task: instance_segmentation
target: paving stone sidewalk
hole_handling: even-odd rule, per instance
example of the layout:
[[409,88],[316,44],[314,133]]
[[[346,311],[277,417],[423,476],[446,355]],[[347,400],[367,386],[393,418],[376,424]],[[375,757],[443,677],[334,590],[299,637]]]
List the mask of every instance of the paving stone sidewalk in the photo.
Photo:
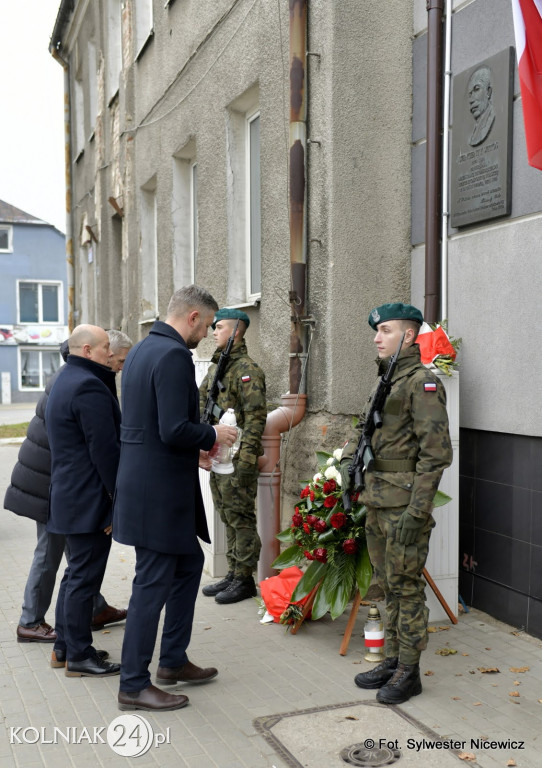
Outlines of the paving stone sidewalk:
[[[23,590],[35,543],[34,523],[4,510],[0,516],[0,538],[3,550],[0,583],[0,716],[0,767],[110,766],[216,768],[339,768],[348,764],[340,757],[341,748],[370,739],[397,743],[397,766],[478,765],[487,768],[511,765],[528,768],[542,765],[539,754],[542,729],[542,643],[477,611],[468,612],[453,626],[447,622],[436,626],[422,660],[424,693],[398,708],[374,706],[374,692],[358,690],[353,683],[354,674],[367,669],[361,632],[368,608],[362,606],[347,656],[338,655],[347,616],[306,623],[294,637],[279,625],[261,625],[253,599],[231,606],[220,606],[211,598],[199,597],[189,658],[197,664],[217,666],[219,678],[203,686],[176,686],[191,698],[188,708],[159,715],[141,712],[153,731],[127,732],[112,721],[123,714],[117,708],[118,679],[65,678],[62,670],[49,668],[50,646],[15,642]],[[133,551],[114,542],[102,591],[112,605],[127,607],[134,564]],[[95,645],[108,651],[118,661],[125,629],[119,624],[95,635]],[[0,495],[2,499],[19,446],[1,445],[0,450]],[[137,734],[144,754],[138,757],[118,754],[124,742],[134,752]],[[110,738],[117,751],[108,743],[107,729],[113,723]],[[450,749],[451,741],[462,743],[461,749]],[[156,652],[150,670],[157,667]]]

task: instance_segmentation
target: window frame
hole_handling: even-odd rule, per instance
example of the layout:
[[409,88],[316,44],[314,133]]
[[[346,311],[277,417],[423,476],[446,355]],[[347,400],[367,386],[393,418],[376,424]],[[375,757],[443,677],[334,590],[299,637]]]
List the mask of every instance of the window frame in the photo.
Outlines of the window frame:
[[[262,262],[261,245],[261,145],[260,137],[261,123],[261,115],[259,105],[245,114],[246,131],[245,146],[245,161],[246,209],[245,214],[246,228],[246,286],[245,295],[248,303],[253,303],[261,299],[261,266]],[[259,194],[259,203],[258,207],[260,236],[259,254],[260,282],[259,291],[252,291],[253,265],[253,249],[252,236],[253,232],[252,217],[252,193],[251,172],[252,168],[251,157],[252,144],[251,125],[255,120],[259,120],[259,147],[260,151],[258,164],[260,185]]]
[[[62,281],[52,280],[17,279],[16,283],[17,295],[16,293],[17,308],[17,324],[26,326],[27,325],[50,325],[57,326],[64,325],[63,287]],[[21,319],[21,313],[20,286],[23,284],[34,284],[38,285],[38,321],[27,321]],[[57,286],[57,299],[58,321],[43,320],[43,307],[42,286]]]
[[8,237],[8,244],[7,248],[0,248],[0,253],[13,253],[13,226],[8,224],[0,224],[0,230],[6,230]]
[[[57,353],[59,360],[59,365],[57,371],[64,363],[58,347],[41,345],[19,345],[17,353],[17,362],[18,390],[26,392],[43,392],[47,383],[44,379],[42,353]],[[22,378],[23,374],[22,357],[22,352],[37,352],[39,356],[39,384],[37,387],[33,386],[23,385]],[[57,372],[54,370],[53,375]]]

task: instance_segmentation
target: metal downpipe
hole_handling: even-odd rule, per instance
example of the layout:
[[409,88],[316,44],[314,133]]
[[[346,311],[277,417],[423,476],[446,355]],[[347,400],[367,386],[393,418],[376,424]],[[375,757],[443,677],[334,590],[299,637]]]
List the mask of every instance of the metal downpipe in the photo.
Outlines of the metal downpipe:
[[300,393],[304,360],[306,356],[306,334],[301,319],[306,315],[306,216],[307,184],[306,161],[307,75],[306,64],[308,0],[289,0],[290,79],[289,160],[289,211],[291,288],[290,292],[291,318],[289,378],[289,393],[281,397],[281,406],[268,415],[262,439],[264,454],[259,461],[260,474],[258,481],[258,530],[262,544],[258,569],[258,582],[273,574],[272,563],[279,553],[281,547],[275,535],[280,531],[280,489],[281,483],[280,456],[281,434],[288,431],[298,424],[305,415],[307,395]]
[[425,211],[426,215],[425,226],[425,297],[424,316],[427,322],[435,322],[439,321],[440,303],[440,249],[439,232],[441,225],[442,150],[441,135],[442,105],[442,41],[443,37],[442,20],[444,5],[444,0],[427,0],[428,24],[427,55],[427,113],[426,136],[426,202]]

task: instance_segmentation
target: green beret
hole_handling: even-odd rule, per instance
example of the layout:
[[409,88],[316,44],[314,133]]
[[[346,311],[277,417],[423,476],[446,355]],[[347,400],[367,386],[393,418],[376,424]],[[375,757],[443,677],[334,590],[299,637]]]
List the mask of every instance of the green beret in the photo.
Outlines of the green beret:
[[371,327],[376,331],[378,325],[384,322],[392,320],[406,320],[413,321],[421,325],[423,322],[423,316],[420,310],[411,305],[400,303],[388,303],[373,309],[369,315],[368,322]]
[[239,320],[243,321],[246,325],[247,329],[250,323],[250,320],[247,314],[240,310],[233,308],[229,308],[225,307],[218,310],[215,314],[214,319],[212,325],[213,331],[217,322],[224,319]]

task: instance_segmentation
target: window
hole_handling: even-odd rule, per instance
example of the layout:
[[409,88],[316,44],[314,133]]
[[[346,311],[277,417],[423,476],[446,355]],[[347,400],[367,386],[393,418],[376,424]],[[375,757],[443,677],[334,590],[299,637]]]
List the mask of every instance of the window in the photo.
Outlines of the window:
[[198,207],[197,194],[198,168],[196,160],[196,142],[193,138],[173,155],[173,192],[171,200],[171,209],[173,229],[173,256],[174,284],[175,288],[196,282],[196,266],[198,246]]
[[45,283],[18,281],[18,323],[60,323],[62,319],[61,305],[62,283]]
[[227,112],[227,182],[228,188],[227,207],[229,224],[228,239],[228,281],[226,298],[228,306],[255,305],[261,297],[261,190],[259,89],[257,83],[229,104]]
[[140,56],[153,32],[153,15],[152,0],[136,0],[135,7],[135,13],[136,59]]
[[58,369],[62,363],[61,355],[57,349],[43,349],[19,347],[19,389],[43,390],[49,380]]
[[247,293],[249,299],[258,298],[261,294],[261,221],[260,166],[260,117],[259,112],[247,117],[247,222]]
[[12,244],[12,226],[0,226],[0,252],[12,252],[13,249]]
[[122,37],[121,0],[107,0],[107,22],[106,26],[107,44],[106,71],[107,69],[106,84],[106,100],[108,104],[119,89],[119,78],[122,67]]
[[158,258],[157,235],[157,211],[156,178],[155,176],[141,188],[140,227],[141,225],[140,244],[141,288],[141,301],[142,321],[146,322],[153,321],[158,317]]

